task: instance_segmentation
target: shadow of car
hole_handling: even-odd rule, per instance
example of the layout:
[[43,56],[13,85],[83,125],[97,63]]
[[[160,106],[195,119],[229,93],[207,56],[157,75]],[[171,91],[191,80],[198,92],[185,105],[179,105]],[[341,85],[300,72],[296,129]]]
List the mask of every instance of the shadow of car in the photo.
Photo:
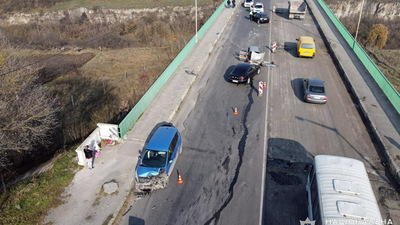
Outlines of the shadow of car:
[[304,97],[303,82],[303,78],[296,78],[292,80],[291,81],[291,86],[293,91],[295,95],[300,101],[304,101]]

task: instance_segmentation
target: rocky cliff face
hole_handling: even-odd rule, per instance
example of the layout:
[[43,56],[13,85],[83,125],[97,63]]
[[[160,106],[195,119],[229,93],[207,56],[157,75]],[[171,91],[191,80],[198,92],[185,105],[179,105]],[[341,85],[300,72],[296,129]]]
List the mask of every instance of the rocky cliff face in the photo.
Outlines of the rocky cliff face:
[[[67,17],[72,20],[78,20],[83,17],[87,18],[92,23],[98,24],[99,23],[107,24],[120,23],[137,19],[147,14],[153,13],[158,18],[169,18],[169,20],[180,17],[188,17],[189,20],[194,19],[194,17],[189,17],[188,14],[194,16],[195,10],[193,6],[187,6],[183,7],[166,7],[158,8],[136,9],[89,9],[81,7],[76,9],[41,13],[40,12],[34,13],[18,13],[4,16],[0,20],[0,25],[18,25],[32,23],[39,23],[39,24],[51,22],[57,22]],[[198,18],[203,18],[202,8],[198,7]]]
[[366,0],[364,1],[364,5],[362,8],[362,1],[358,0],[356,1],[344,1],[337,3],[329,4],[330,9],[332,10],[339,19],[345,17],[350,17],[359,16],[361,10],[363,7],[363,17],[375,17],[380,19],[389,20],[395,20],[400,19],[400,2],[391,2],[387,3],[377,2],[373,2]]

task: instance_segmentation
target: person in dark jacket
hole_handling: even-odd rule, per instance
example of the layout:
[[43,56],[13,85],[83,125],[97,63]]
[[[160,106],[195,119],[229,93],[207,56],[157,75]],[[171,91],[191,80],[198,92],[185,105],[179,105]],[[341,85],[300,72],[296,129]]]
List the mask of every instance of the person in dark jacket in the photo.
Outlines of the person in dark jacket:
[[89,149],[89,145],[86,145],[84,148],[84,150],[85,156],[87,160],[88,168],[91,169],[93,168],[93,160],[92,162],[93,155],[93,151]]

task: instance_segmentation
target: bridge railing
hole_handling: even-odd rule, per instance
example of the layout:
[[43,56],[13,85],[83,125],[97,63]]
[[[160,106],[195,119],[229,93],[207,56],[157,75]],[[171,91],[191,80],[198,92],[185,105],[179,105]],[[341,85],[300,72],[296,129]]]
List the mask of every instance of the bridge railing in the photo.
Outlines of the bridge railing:
[[397,91],[388,80],[359,44],[356,42],[352,36],[330,9],[323,0],[316,0],[329,18],[348,44],[371,75],[387,97],[399,114],[400,114],[400,95]]
[[[178,67],[183,61],[189,53],[196,43],[196,38],[194,35],[192,38],[165,70],[142,97],[128,114],[119,125],[120,138],[123,138],[128,131],[132,128],[134,124],[158,93],[161,89]],[[213,14],[201,28],[198,32],[198,39],[200,39],[218,16],[222,10],[226,6],[224,1],[217,9]]]

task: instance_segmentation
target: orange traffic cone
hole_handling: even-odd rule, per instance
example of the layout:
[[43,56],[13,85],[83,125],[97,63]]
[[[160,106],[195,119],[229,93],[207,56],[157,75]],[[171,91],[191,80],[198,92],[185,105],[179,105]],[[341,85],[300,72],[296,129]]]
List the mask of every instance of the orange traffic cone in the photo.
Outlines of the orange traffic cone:
[[177,183],[179,184],[183,184],[183,180],[180,174],[178,174],[178,179]]
[[235,107],[234,110],[234,115],[238,115],[237,107]]
[[266,87],[266,82],[263,82],[263,85],[265,89]]

